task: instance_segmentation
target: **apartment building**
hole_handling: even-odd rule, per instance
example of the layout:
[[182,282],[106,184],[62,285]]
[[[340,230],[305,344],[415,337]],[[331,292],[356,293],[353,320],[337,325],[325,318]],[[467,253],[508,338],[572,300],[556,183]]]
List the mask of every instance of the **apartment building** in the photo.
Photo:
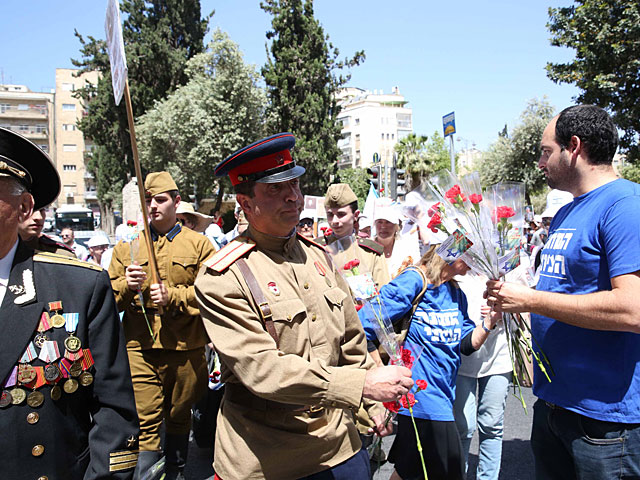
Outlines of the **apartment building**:
[[0,126],[21,134],[37,145],[44,151],[51,155],[53,148],[54,142],[53,129],[53,117],[54,93],[33,92],[23,85],[0,85]]
[[65,204],[83,206],[99,212],[97,200],[95,180],[86,167],[86,163],[91,153],[93,146],[90,139],[84,138],[83,134],[77,127],[77,123],[86,113],[86,109],[81,99],[75,97],[76,91],[82,88],[86,82],[97,83],[98,77],[97,72],[90,72],[77,76],[79,70],[73,69],[56,69],[55,77],[56,81],[53,126],[55,134],[55,158],[62,185],[62,190],[57,202],[58,206]]
[[407,106],[408,102],[400,93],[398,87],[394,87],[390,93],[386,94],[381,90],[368,91],[358,88],[349,87],[341,89],[336,95],[341,109],[338,119],[342,124],[342,139],[338,142],[343,155],[338,162],[339,168],[356,167],[365,168],[371,165],[375,154],[381,163],[391,165],[393,160],[394,148],[397,142],[412,132],[412,109]]

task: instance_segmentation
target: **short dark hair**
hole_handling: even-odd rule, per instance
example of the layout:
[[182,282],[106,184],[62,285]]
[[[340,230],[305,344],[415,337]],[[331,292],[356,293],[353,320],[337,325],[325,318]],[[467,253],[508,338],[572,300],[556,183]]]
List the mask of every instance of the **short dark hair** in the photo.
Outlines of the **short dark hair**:
[[175,200],[179,194],[179,191],[177,190],[169,190],[167,192],[173,200]]
[[355,213],[358,209],[358,202],[357,200],[347,205],[348,206],[351,208],[352,213]]
[[253,198],[255,194],[254,190],[256,182],[254,181],[243,182],[238,184],[234,186],[234,193],[239,194],[245,195],[251,198]]
[[582,142],[589,160],[590,164],[602,165],[611,164],[618,145],[618,135],[617,130],[611,118],[605,110],[594,105],[578,105],[564,109],[558,117],[555,129],[556,142],[564,149],[568,148],[572,136],[577,136]]

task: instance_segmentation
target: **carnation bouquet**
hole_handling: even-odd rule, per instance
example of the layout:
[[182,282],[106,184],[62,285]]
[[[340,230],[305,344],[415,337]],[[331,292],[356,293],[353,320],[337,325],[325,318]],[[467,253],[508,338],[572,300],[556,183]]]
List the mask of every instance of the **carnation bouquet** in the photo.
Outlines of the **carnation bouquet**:
[[[437,253],[448,263],[452,263],[459,258],[463,259],[474,273],[484,275],[491,279],[503,279],[506,274],[516,268],[520,262],[520,245],[524,223],[523,207],[524,203],[524,185],[519,182],[501,182],[482,191],[477,171],[460,179],[446,170],[439,173],[408,195],[409,202],[405,207],[404,214],[419,224],[423,232],[431,232],[433,243],[440,243]],[[551,371],[547,356],[539,349],[535,352],[530,342],[536,342],[527,323],[519,314],[504,313],[504,321],[513,371],[527,371],[523,364],[527,361],[523,352],[531,352],[540,369],[550,383],[547,367]],[[526,410],[518,376],[514,374],[514,388],[518,388],[518,396]]]

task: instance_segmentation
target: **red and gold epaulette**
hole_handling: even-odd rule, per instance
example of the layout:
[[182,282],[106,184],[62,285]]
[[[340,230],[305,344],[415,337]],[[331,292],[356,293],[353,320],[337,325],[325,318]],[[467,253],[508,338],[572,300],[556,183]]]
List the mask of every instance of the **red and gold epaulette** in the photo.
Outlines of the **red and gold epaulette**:
[[298,239],[302,240],[308,243],[318,247],[325,251],[326,251],[326,246],[316,242],[317,239],[310,239],[297,232]]
[[359,246],[364,249],[374,252],[378,255],[382,255],[384,252],[384,246],[368,238],[364,238],[358,237],[357,241]]
[[205,266],[221,274],[225,270],[237,260],[255,247],[255,242],[249,239],[245,239],[244,237],[239,237],[230,242],[206,261],[204,263]]

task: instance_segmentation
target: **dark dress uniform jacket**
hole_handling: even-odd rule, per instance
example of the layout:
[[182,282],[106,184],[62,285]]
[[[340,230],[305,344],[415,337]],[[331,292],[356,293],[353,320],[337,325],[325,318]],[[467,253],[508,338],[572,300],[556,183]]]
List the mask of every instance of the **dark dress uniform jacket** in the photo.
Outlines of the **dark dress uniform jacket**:
[[[94,479],[131,477],[137,456],[138,422],[123,335],[107,273],[80,261],[49,253],[36,254],[20,241],[12,266],[7,289],[0,310],[0,378],[6,379],[33,339],[43,312],[48,310],[48,302],[62,301],[62,313],[79,313],[79,320],[75,335],[82,341],[82,348],[89,348],[96,364],[89,370],[94,376],[94,382],[88,386],[81,386],[73,393],[62,392],[61,398],[55,402],[50,395],[52,385],[46,384],[37,390],[44,394],[44,403],[34,409],[25,402],[19,405],[10,405],[0,410],[0,477],[4,479]],[[64,355],[64,341],[69,335],[63,327],[48,330],[47,337],[58,342],[60,354]],[[36,358],[30,365],[43,367],[46,363]],[[33,288],[17,289],[13,286],[28,286],[29,282]],[[31,271],[33,282],[28,281]],[[57,384],[62,388],[64,379]]]

